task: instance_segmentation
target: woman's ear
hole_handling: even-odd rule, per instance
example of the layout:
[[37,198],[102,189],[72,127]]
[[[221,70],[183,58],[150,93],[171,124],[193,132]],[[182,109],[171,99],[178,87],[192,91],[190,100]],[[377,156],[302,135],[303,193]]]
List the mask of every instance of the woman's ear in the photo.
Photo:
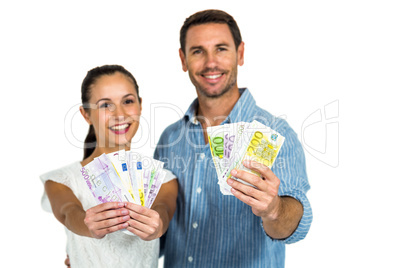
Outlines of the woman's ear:
[[90,125],[92,125],[92,123],[89,118],[89,114],[87,112],[83,107],[84,106],[80,106],[80,111],[86,122]]

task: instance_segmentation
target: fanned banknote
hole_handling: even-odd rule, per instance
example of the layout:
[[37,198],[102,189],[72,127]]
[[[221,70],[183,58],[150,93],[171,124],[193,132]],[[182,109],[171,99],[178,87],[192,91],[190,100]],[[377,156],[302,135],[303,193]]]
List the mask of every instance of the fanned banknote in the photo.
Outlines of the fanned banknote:
[[163,169],[163,162],[154,159],[131,151],[120,150],[109,154],[103,154],[92,161],[81,169],[81,173],[98,204],[102,203],[115,201],[120,202],[129,202],[138,204],[150,208],[152,205],[165,177],[166,173]]
[[214,127],[208,127],[207,132],[212,156],[216,169],[221,193],[225,195],[233,195],[230,191],[231,187],[227,183],[227,178],[232,178],[245,184],[252,185],[237,178],[231,176],[230,172],[234,169],[244,170],[259,175],[258,173],[244,167],[242,163],[246,160],[252,160],[263,164],[271,168],[285,139],[279,133],[264,125],[255,120],[251,123],[243,122],[222,125]]
[[116,172],[120,178],[122,183],[124,186],[128,191],[132,197],[134,201],[138,203],[138,197],[134,194],[131,179],[129,173],[128,164],[126,160],[126,154],[125,150],[121,150],[111,153],[107,154],[108,157],[112,163],[114,168]]
[[124,186],[114,168],[112,163],[108,157],[104,154],[95,159],[80,170],[89,188],[99,204],[101,203],[118,201],[123,202],[123,201],[134,202],[129,192]]
[[225,134],[224,129],[224,125],[219,125],[221,126],[212,127],[208,127],[207,129],[207,133],[213,161],[215,166],[218,177],[222,175],[225,170],[224,163],[224,136]]

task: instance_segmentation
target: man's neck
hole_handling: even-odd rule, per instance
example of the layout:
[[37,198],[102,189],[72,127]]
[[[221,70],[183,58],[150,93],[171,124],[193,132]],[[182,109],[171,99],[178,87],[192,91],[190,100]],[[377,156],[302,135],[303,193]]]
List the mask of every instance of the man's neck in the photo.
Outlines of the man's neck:
[[240,97],[240,93],[237,87],[228,92],[222,96],[218,98],[209,98],[204,96],[198,95],[198,104],[199,104],[197,112],[197,120],[202,123],[204,129],[205,128],[211,126],[216,126],[223,122],[227,117],[230,113]]
[[197,120],[201,123],[204,133],[204,138],[206,145],[208,142],[208,138],[206,130],[207,127],[220,125],[227,117],[230,113],[240,97],[240,93],[237,87],[218,98],[209,98],[198,94],[198,101]]

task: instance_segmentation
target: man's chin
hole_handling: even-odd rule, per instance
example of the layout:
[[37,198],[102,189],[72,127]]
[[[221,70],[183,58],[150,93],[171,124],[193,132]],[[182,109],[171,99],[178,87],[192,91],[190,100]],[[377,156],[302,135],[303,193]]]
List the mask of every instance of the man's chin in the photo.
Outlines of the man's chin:
[[197,91],[202,95],[208,98],[210,98],[214,99],[219,98],[226,94],[229,90],[230,92],[230,88],[226,88],[222,90],[210,90],[203,88],[198,88]]

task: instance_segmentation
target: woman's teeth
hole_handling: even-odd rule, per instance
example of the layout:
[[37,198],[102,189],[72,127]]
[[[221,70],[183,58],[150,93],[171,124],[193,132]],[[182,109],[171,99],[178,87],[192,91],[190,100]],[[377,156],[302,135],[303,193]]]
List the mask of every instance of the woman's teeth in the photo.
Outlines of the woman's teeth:
[[128,124],[121,124],[123,125],[118,125],[110,127],[111,130],[122,130],[128,127],[130,125]]

